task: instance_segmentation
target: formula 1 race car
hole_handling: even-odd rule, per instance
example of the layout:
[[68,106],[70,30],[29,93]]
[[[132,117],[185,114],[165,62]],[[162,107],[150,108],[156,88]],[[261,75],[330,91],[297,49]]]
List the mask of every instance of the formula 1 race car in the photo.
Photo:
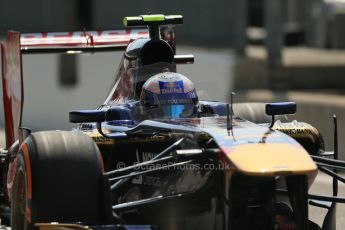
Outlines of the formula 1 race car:
[[[333,169],[344,170],[345,162],[337,160],[337,150],[332,154],[336,160],[325,157],[322,137],[316,128],[304,122],[287,121],[285,115],[296,113],[296,104],[292,102],[253,105],[249,103],[240,104],[201,100],[192,81],[177,71],[176,64],[194,62],[194,55],[175,55],[175,24],[182,24],[184,18],[179,15],[143,15],[124,18],[125,27],[147,26],[143,28],[108,31],[84,31],[80,32],[24,34],[9,32],[7,40],[1,45],[6,141],[6,148],[1,150],[2,183],[1,190],[1,219],[15,230],[34,229],[152,229],[283,230],[308,230],[321,229],[308,219],[308,203],[329,209],[321,228],[327,230],[335,229],[336,202],[344,202],[345,198],[337,197],[337,179],[344,181]],[[104,103],[94,110],[76,110],[69,113],[69,122],[78,124],[73,131],[43,131],[31,133],[30,129],[22,127],[23,89],[21,54],[40,53],[77,53],[125,50],[112,86]],[[308,190],[318,173],[318,167],[334,177],[334,193],[332,197],[309,195]]]

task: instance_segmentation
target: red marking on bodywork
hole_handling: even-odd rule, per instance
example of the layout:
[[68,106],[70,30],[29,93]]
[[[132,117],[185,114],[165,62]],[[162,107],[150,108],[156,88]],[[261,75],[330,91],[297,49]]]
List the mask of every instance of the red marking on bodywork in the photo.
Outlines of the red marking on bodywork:
[[120,35],[120,33],[118,32],[109,32],[108,35]]
[[9,148],[15,141],[18,137],[18,129],[21,125],[21,121],[23,104],[23,91],[22,68],[22,58],[20,48],[20,33],[11,31],[8,35],[6,42],[2,43],[1,47],[2,55],[2,72],[3,94],[3,99],[5,118],[6,148]]
[[27,183],[27,197],[28,199],[32,199],[32,176],[31,165],[29,153],[28,149],[26,144],[23,144],[21,148],[23,152],[25,164],[26,169]]
[[60,38],[69,38],[73,37],[73,32],[64,32],[60,33],[57,33],[53,35],[53,37]]
[[92,46],[96,45],[94,43],[94,39],[92,35],[88,35],[87,35],[88,37],[87,41],[88,39],[88,44]]
[[218,159],[222,162],[229,162],[229,157],[228,159],[227,154],[230,154],[233,150],[233,148],[225,146],[224,148],[224,146],[219,148],[223,151],[222,152],[218,154]]
[[98,155],[100,161],[101,167],[101,171],[103,175],[105,170],[104,167],[104,163],[103,158],[101,154]]
[[26,207],[27,217],[27,222],[30,223],[31,223],[31,209],[28,207]]
[[12,163],[9,164],[9,167],[7,175],[7,192],[9,199],[10,201],[11,199],[11,197],[13,185],[14,179],[17,172],[17,168],[18,160],[19,159],[15,158]]
[[36,37],[32,35],[27,35],[21,38],[28,39],[32,39]]
[[101,30],[97,30],[96,32],[97,36],[101,36],[102,32]]
[[[21,38],[21,47],[39,47],[46,46],[44,47],[67,46],[85,46],[92,45],[90,46],[104,45],[117,44],[127,46],[131,39],[135,39],[141,37],[148,37],[148,31],[145,29],[122,29],[118,30],[89,31],[60,32],[23,34]],[[93,36],[93,44],[90,44],[89,38]]]
[[222,150],[226,155],[231,153],[232,152],[233,152],[234,147],[224,146],[221,147]]
[[280,215],[276,215],[275,218],[276,223],[279,225],[279,229],[284,230],[295,230],[297,229],[297,225],[295,223],[287,222],[287,218],[284,216]]

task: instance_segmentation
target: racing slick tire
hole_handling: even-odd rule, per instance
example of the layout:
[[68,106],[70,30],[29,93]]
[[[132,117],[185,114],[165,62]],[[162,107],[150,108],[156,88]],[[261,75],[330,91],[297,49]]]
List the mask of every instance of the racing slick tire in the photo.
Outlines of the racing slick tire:
[[111,215],[110,189],[103,175],[103,166],[101,157],[98,147],[88,136],[78,132],[60,131],[47,131],[32,133],[22,144],[15,160],[16,167],[16,171],[11,194],[11,228],[17,230],[31,230],[36,229],[34,223],[48,223],[52,222],[69,223],[81,222],[84,223],[111,223]]
[[263,178],[258,178],[253,176],[249,176],[241,174],[234,174],[231,179],[229,203],[229,229],[234,230],[274,230],[275,228],[274,214],[275,204],[275,182],[274,178],[267,177]]
[[[265,103],[234,103],[233,107],[234,113],[234,115],[238,116],[254,123],[270,123],[272,119],[272,117],[266,114],[265,109]],[[287,116],[285,115],[277,115],[279,116],[275,116],[275,119],[283,122],[287,122],[289,121]]]

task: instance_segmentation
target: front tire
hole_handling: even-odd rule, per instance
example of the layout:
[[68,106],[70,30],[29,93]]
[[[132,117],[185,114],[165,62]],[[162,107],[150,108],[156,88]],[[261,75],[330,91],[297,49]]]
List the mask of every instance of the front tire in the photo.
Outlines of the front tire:
[[64,131],[48,131],[44,132],[38,132],[29,136],[22,145],[15,160],[16,168],[16,172],[11,195],[11,223],[12,229],[21,230],[29,230],[36,229],[33,223],[46,223],[50,222],[71,223],[75,222],[94,223],[107,223],[111,222],[111,215],[110,192],[103,176],[103,170],[101,158],[97,145],[87,136],[81,133]]
[[234,230],[274,230],[274,217],[275,195],[275,179],[267,177],[268,178],[262,177],[248,176],[240,174],[235,174],[232,176],[229,197],[230,195],[229,203],[230,207],[229,212],[229,221],[230,225],[229,229]]
[[17,229],[21,230],[23,229],[27,229],[27,225],[28,223],[26,219],[28,215],[26,207],[27,207],[26,196],[27,198],[27,181],[25,169],[25,164],[22,155],[19,155],[16,160],[17,162],[17,172],[16,177],[13,184],[11,204],[11,228],[13,229]]

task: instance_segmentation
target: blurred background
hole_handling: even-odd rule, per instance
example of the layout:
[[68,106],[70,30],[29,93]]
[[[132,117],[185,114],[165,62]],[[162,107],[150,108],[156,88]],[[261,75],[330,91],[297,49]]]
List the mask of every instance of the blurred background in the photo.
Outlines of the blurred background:
[[[257,101],[262,102],[293,101],[298,102],[298,113],[292,119],[309,122],[321,131],[326,141],[327,150],[333,149],[332,114],[337,114],[339,118],[340,134],[340,152],[344,152],[345,124],[345,0],[220,0],[216,2],[203,0],[175,1],[150,0],[146,1],[76,0],[61,0],[57,1],[45,0],[0,0],[0,40],[5,38],[8,30],[27,32],[86,30],[121,28],[123,16],[152,13],[173,14],[183,14],[185,23],[177,28],[177,54],[195,54],[195,64],[179,66],[178,70],[192,79],[200,90],[204,99],[228,101],[230,92],[236,92],[235,102]],[[23,124],[35,130],[48,129],[70,129],[68,122],[68,111],[75,109],[95,108],[104,101],[122,54],[122,52],[74,56],[50,54],[46,55],[27,55],[23,57],[23,66],[25,93],[24,118]],[[3,124],[3,111],[0,115],[0,124]]]

